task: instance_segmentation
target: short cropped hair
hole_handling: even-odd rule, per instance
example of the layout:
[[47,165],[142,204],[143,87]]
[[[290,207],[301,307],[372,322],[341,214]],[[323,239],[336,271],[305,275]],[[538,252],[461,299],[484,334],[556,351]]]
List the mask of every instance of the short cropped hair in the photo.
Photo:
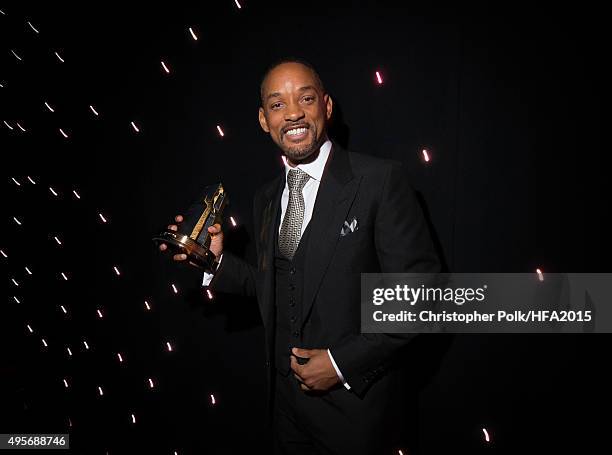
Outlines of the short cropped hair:
[[262,106],[264,105],[264,83],[270,72],[280,65],[287,63],[297,63],[302,65],[308,68],[313,74],[318,88],[325,94],[325,89],[321,79],[318,73],[312,64],[302,58],[296,57],[285,57],[276,61],[268,67],[263,76],[260,83],[260,98]]

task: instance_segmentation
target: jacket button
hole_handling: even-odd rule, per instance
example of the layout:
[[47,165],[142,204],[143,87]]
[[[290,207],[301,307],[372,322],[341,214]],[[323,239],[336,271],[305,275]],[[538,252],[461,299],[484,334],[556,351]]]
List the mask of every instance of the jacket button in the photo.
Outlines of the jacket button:
[[296,322],[296,317],[294,316],[293,315],[290,319],[291,322],[294,323]]
[[291,298],[289,302],[289,304],[291,307],[295,306],[295,302],[293,298]]
[[292,267],[289,272],[291,273],[289,274],[293,274],[292,275],[296,273],[296,271],[295,267]]
[[298,336],[299,338],[299,331],[294,331],[293,334],[293,336],[297,338]]

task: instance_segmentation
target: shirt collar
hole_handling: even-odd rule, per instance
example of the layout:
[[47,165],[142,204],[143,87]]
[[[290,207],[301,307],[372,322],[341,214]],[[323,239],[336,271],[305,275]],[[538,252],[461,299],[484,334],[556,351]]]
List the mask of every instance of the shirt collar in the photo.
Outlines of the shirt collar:
[[321,180],[324,168],[332,147],[332,142],[327,138],[320,148],[318,156],[314,161],[304,164],[300,163],[295,167],[290,166],[283,155],[283,159],[285,168],[285,177],[287,177],[289,170],[298,168],[305,172],[312,178],[320,182]]

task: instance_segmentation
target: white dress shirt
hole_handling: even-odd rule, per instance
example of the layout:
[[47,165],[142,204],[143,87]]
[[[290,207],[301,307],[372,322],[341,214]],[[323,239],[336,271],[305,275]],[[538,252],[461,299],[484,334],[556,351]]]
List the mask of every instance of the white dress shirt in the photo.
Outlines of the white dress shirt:
[[[304,209],[304,217],[301,229],[301,234],[303,234],[312,217],[314,207],[318,190],[326,163],[330,153],[332,144],[328,138],[321,147],[318,156],[314,161],[303,164],[299,164],[294,167],[289,164],[287,160],[283,157],[285,165],[285,178],[291,169],[298,168],[309,175],[310,179],[307,181],[302,190],[305,205]],[[288,204],[289,196],[289,189],[285,179],[285,184],[281,199],[281,217],[279,225],[279,234]],[[350,388],[340,371],[329,349],[327,351],[332,364],[337,374],[344,386],[348,389]],[[213,274],[204,273],[202,286],[206,286],[212,281]],[[220,265],[223,256],[222,254],[219,261]]]

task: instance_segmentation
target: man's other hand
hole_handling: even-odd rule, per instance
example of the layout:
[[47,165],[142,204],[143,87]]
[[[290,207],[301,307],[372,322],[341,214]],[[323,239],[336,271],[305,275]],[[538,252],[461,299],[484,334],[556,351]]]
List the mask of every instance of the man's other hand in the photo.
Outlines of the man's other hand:
[[[338,384],[340,380],[332,364],[328,353],[326,349],[308,349],[292,348],[291,363],[291,368],[294,372],[294,376],[300,384],[301,390],[307,392],[321,392],[326,391]],[[295,356],[309,359],[307,363],[301,366],[298,362]]]

